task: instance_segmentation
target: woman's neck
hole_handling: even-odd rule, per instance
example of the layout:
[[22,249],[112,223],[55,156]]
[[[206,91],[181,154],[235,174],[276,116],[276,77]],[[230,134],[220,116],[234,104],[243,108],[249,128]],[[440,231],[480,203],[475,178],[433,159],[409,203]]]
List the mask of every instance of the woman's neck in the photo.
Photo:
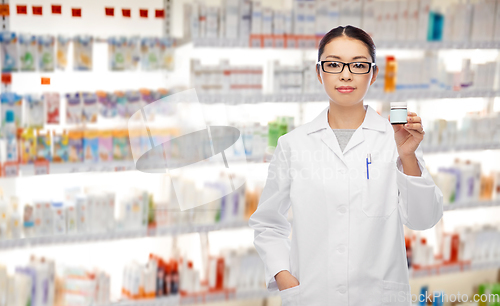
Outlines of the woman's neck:
[[358,103],[352,106],[343,106],[330,102],[330,107],[328,113],[328,120],[329,124],[332,129],[357,129],[363,122],[365,117],[366,111],[363,106],[363,102]]

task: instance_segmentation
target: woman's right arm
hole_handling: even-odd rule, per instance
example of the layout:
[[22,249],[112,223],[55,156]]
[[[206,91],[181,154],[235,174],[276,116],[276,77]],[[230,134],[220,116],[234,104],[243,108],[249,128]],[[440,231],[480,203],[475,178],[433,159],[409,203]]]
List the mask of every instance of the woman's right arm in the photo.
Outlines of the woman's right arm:
[[[289,272],[290,270],[289,256],[290,248],[290,239],[288,238],[291,232],[291,227],[290,223],[287,219],[287,214],[291,205],[290,198],[290,189],[291,179],[289,169],[290,151],[282,135],[279,139],[274,154],[270,162],[266,183],[261,195],[257,209],[252,215],[249,220],[249,225],[254,231],[254,244],[265,266],[266,285],[269,291],[283,290],[289,287],[293,283],[293,279],[298,282]],[[279,272],[280,274],[278,278],[275,278]],[[280,273],[282,270],[286,273]]]

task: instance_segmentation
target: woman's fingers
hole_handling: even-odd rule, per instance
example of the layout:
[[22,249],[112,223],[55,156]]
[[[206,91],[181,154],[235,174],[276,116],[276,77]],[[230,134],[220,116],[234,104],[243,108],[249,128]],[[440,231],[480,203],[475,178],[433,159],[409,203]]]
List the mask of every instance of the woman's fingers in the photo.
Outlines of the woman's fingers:
[[422,125],[419,123],[408,123],[404,125],[405,129],[410,130],[416,131],[420,133],[424,133]]

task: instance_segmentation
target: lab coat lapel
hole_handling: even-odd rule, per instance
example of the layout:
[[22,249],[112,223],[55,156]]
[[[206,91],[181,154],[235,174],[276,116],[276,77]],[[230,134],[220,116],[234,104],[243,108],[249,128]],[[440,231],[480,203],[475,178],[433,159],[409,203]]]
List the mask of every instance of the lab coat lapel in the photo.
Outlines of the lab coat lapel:
[[361,126],[354,132],[346,146],[343,153],[345,155],[348,151],[364,141],[364,132],[362,126]]
[[308,124],[307,131],[308,134],[316,133],[320,133],[320,137],[323,143],[327,145],[330,150],[334,152],[339,159],[345,164],[346,164],[341,150],[337,139],[334,133],[328,123],[328,117],[327,119],[328,114],[329,106],[328,106],[312,121]]
[[334,133],[331,129],[327,129],[323,131],[322,132],[321,139],[337,156],[346,166],[346,163],[344,159],[344,156],[341,150],[337,139]]
[[366,112],[365,117],[361,125],[355,132],[352,136],[345,148],[343,153],[344,155],[350,150],[365,140],[365,133],[366,135],[365,129],[375,130],[381,132],[386,132],[386,122],[373,108],[368,105],[364,105]]

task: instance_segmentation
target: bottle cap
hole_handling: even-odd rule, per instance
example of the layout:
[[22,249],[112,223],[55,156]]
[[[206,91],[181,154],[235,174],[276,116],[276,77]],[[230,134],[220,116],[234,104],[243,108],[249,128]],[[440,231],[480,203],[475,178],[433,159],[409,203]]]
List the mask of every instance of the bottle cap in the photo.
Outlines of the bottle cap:
[[14,112],[11,110],[7,110],[6,113],[6,121],[7,123],[11,123],[14,122]]
[[407,108],[407,102],[391,102],[390,105],[391,108]]

